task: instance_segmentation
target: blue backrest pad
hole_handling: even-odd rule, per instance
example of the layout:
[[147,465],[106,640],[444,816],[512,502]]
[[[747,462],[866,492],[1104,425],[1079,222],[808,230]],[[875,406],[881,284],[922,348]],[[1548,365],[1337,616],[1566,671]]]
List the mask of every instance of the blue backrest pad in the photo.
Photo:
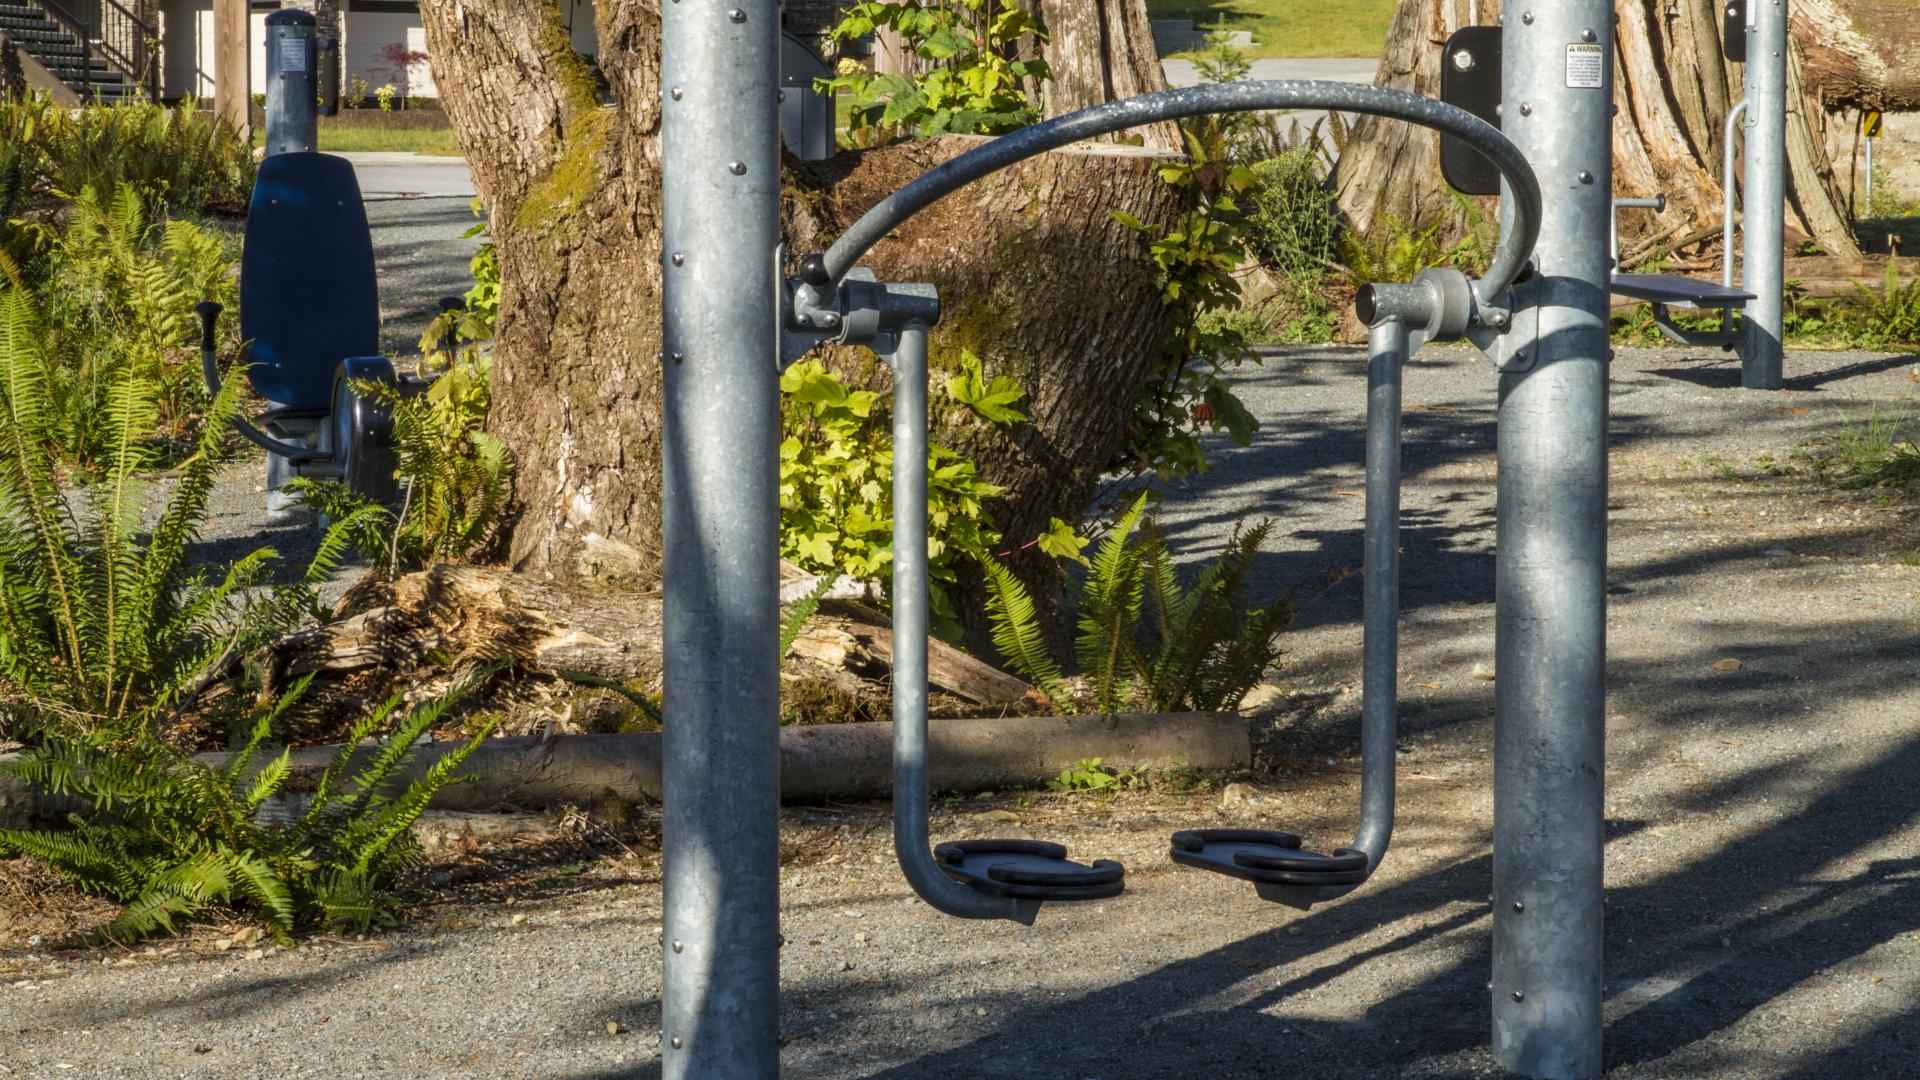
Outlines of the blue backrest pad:
[[251,200],[244,241],[240,286],[242,338],[251,341],[249,377],[255,390],[270,401],[295,408],[328,408],[335,369],[344,357],[378,353],[379,309],[371,240],[361,193],[349,161],[313,151],[268,155],[260,165]]

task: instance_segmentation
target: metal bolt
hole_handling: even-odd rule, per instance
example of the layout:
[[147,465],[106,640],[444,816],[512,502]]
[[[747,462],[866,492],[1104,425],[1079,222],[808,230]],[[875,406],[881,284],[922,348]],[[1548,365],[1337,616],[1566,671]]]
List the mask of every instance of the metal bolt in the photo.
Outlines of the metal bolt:
[[740,161],[733,161],[728,166],[728,170],[735,175],[744,175],[747,170],[745,163]]
[[1534,17],[1532,11],[1527,11],[1522,13],[1522,21],[1524,24],[1531,25],[1534,21]]
[[820,320],[823,325],[829,328],[833,328],[838,326],[840,322],[840,317],[837,313],[827,312],[822,315]]
[[1503,312],[1494,312],[1489,317],[1489,323],[1496,328],[1501,327],[1505,327],[1508,323],[1508,316]]
[[683,1044],[682,1039],[678,1036],[673,1036],[670,1041],[670,1046],[674,1049],[680,1049]]
[[1521,901],[1515,901],[1512,905],[1512,910],[1517,913],[1524,911],[1524,903]]
[[1582,37],[1584,41],[1591,42],[1596,40],[1597,36],[1594,30],[1590,28],[1587,28],[1582,30]]
[[732,22],[737,23],[745,23],[747,16],[743,9],[735,8],[729,11],[729,17]]
[[[671,946],[673,952],[677,954],[683,952],[683,942],[675,939]],[[676,360],[680,357],[680,353],[674,353]]]
[[776,99],[777,103],[784,103],[785,99],[785,93],[783,89],[776,92]]
[[1532,108],[1529,102],[1522,102],[1519,108],[1521,115],[1526,116],[1531,115]]
[[685,257],[683,253],[679,252],[674,252],[670,257],[671,264],[677,267],[684,265]]
[[1494,989],[1494,985],[1492,981],[1488,981],[1485,985],[1485,989],[1490,992]]
[[669,95],[672,100],[678,101],[682,99],[683,95],[683,88],[677,85],[669,89]]
[[[1516,990],[1511,993],[1512,1000],[1517,1003],[1524,1001],[1524,991]],[[675,1040],[677,1046],[678,1040]]]
[[1591,184],[1593,181],[1593,175],[1588,170],[1582,170],[1577,175],[1578,181],[1583,184]]
[[[674,364],[680,364],[684,358],[681,352],[676,351],[671,354],[671,359]],[[680,945],[676,941],[675,946],[676,953],[680,950]]]
[[1470,71],[1474,65],[1474,58],[1471,51],[1462,49],[1453,54],[1452,62],[1455,69],[1462,72]]

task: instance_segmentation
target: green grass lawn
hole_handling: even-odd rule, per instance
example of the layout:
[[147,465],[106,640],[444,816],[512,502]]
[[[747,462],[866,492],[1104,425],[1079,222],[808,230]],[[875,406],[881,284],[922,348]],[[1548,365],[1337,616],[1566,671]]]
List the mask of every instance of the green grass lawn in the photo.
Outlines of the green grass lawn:
[[319,136],[319,150],[324,151],[346,152],[359,151],[409,151],[426,155],[460,156],[452,128],[402,129],[385,129],[365,127],[333,127],[322,123]]
[[1384,40],[1395,8],[1394,0],[1316,0],[1312,3],[1295,0],[1148,0],[1148,9],[1152,18],[1191,18],[1202,31],[1223,23],[1226,29],[1251,31],[1255,42],[1246,54],[1253,58],[1286,57],[1377,57],[1382,54]]
[[[398,128],[335,124],[323,117],[319,127],[318,150],[325,152],[397,151],[436,156],[460,156],[452,129],[446,126]],[[260,145],[265,136],[262,126],[257,120],[254,128],[255,144]]]

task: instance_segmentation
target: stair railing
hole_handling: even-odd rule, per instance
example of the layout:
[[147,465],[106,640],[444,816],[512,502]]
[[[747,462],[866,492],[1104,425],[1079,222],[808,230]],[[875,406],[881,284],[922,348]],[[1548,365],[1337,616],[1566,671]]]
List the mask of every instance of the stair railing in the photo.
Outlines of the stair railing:
[[[159,101],[159,67],[157,59],[158,24],[116,0],[29,0],[62,26],[81,46],[82,83],[78,91],[84,99],[94,96],[91,61],[97,54],[121,75],[123,80],[139,88],[151,100]],[[139,7],[146,7],[144,0],[134,0]]]

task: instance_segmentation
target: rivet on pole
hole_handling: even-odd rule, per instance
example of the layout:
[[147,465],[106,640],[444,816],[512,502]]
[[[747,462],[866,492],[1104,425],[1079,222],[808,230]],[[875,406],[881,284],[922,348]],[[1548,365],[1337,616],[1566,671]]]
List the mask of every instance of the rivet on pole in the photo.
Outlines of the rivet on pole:
[[[683,952],[683,942],[675,939],[671,946],[673,952],[677,954]],[[677,362],[680,357],[680,353],[674,353]]]
[[1576,175],[1579,182],[1583,184],[1591,184],[1593,181],[1593,176],[1591,172],[1583,170]]
[[745,23],[747,16],[743,9],[735,8],[729,11],[729,17],[732,22],[737,23]]
[[671,264],[677,267],[684,265],[685,257],[683,253],[679,252],[674,252],[670,257]]
[[[1524,991],[1516,990],[1511,993],[1512,1000],[1517,1003],[1524,1001]],[[676,1038],[675,1044],[677,1047],[678,1041]]]
[[678,1036],[673,1036],[670,1041],[670,1046],[674,1049],[679,1049],[682,1047],[683,1043],[682,1039]]
[[672,100],[678,101],[682,99],[683,95],[683,89],[679,86],[674,86],[669,91],[669,95]]
[[1591,42],[1596,41],[1596,35],[1594,29],[1587,28],[1582,30],[1582,37],[1584,41]]
[[1530,11],[1522,13],[1522,21],[1524,24],[1531,25],[1534,21],[1534,14]]
[[1512,905],[1512,910],[1517,913],[1524,911],[1524,903],[1521,901],[1515,901]]
[[735,175],[744,175],[747,170],[745,163],[740,161],[734,161],[729,164],[728,171]]
[[1521,102],[1519,109],[1521,115],[1526,116],[1531,115],[1532,111],[1532,107],[1530,103],[1526,102]]

